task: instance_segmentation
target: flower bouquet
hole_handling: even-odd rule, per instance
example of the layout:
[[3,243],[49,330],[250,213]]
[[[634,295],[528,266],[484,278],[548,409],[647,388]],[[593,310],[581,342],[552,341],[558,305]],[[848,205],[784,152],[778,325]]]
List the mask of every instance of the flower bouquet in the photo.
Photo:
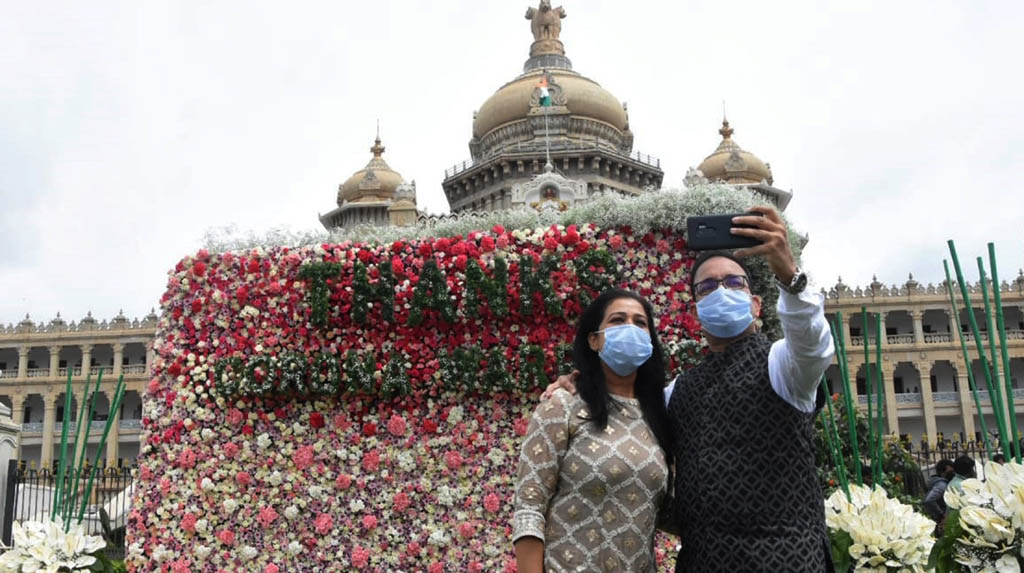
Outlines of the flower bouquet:
[[934,524],[930,519],[914,511],[912,507],[890,497],[884,489],[850,484],[849,496],[838,490],[825,500],[826,522],[830,537],[834,565],[837,572],[923,572],[934,543],[932,535]]
[[970,479],[964,481],[960,492],[948,488],[944,497],[950,511],[947,516],[944,536],[936,545],[929,563],[939,572],[1004,573],[1019,573],[1022,569],[1022,542],[1024,538],[1024,466],[1012,462],[1003,465],[991,463],[986,466],[986,480]]
[[113,572],[113,566],[102,552],[108,543],[100,536],[88,536],[81,525],[74,525],[66,532],[63,523],[55,521],[38,522],[33,520],[22,523],[14,522],[12,532],[14,547],[0,557],[0,573],[21,573],[40,572],[51,573],[80,571]]

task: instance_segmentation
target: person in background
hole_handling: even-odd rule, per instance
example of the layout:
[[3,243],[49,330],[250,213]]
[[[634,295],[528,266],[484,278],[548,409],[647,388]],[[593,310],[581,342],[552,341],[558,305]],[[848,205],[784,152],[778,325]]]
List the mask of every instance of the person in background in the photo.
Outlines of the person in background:
[[955,475],[953,460],[943,459],[937,462],[933,474],[928,481],[928,489],[922,505],[923,511],[940,525],[944,520],[947,510],[944,495],[948,485]]
[[963,481],[976,477],[975,462],[970,456],[961,456],[955,459],[953,464],[955,475],[950,481],[948,487],[958,492],[962,491],[962,485]]

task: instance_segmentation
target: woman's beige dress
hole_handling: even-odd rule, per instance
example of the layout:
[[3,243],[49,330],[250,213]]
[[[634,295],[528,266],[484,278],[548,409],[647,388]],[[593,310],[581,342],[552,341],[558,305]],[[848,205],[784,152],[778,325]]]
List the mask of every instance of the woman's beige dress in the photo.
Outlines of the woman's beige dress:
[[612,396],[607,428],[600,432],[587,420],[588,410],[582,399],[559,389],[550,400],[542,402],[535,410],[522,446],[517,478],[513,524],[513,542],[524,536],[534,536],[544,541],[544,569],[549,572],[650,572],[655,570],[653,539],[658,508],[666,493],[668,470],[663,452],[642,416],[638,400]]

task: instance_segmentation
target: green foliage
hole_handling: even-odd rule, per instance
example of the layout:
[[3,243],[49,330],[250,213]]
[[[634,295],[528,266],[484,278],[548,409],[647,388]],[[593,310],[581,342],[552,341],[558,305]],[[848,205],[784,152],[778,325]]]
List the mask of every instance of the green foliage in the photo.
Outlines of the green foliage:
[[442,320],[447,323],[455,323],[455,309],[450,298],[446,280],[435,261],[431,259],[425,262],[422,269],[414,291],[407,323],[411,326],[416,326],[423,323],[425,310],[430,309],[438,311]]
[[951,509],[946,516],[944,534],[934,545],[926,567],[930,570],[934,569],[938,573],[956,573],[961,570],[954,558],[956,541],[962,534],[959,517],[959,511]]
[[395,282],[390,261],[383,261],[377,265],[379,276],[375,283],[370,284],[366,267],[361,261],[355,261],[353,275],[353,294],[351,311],[354,322],[361,325],[366,323],[369,309],[374,302],[380,302],[381,319],[387,322],[392,322],[394,315],[394,296]]
[[364,393],[369,394],[373,393],[376,388],[374,376],[376,369],[376,364],[372,355],[368,355],[362,360],[356,351],[350,350],[346,356],[343,369],[342,380],[345,385],[346,391],[353,393]]
[[[919,506],[925,492],[920,468],[907,451],[897,442],[888,441],[883,449],[882,480],[881,486],[893,497],[908,505]],[[825,498],[839,487],[840,480],[829,450],[824,431],[824,423],[827,415],[824,408],[815,421],[816,463],[819,479]],[[853,451],[849,440],[847,411],[843,400],[838,398],[838,394],[830,397],[839,435],[840,447],[849,476],[850,484],[854,483],[853,470]],[[869,450],[869,436],[867,420],[856,411],[855,418],[859,449],[865,469],[864,474],[864,485],[870,485],[871,478]]]
[[502,318],[508,314],[508,295],[507,291],[508,277],[507,263],[503,257],[497,257],[494,261],[494,267],[491,278],[487,276],[475,259],[469,259],[465,270],[466,284],[463,301],[466,314],[471,317],[479,316],[479,306],[485,299],[492,315]]
[[592,300],[591,291],[599,294],[617,284],[620,278],[618,266],[614,256],[606,249],[593,249],[582,254],[573,261],[580,284],[585,288],[578,289],[577,293],[581,306],[586,307]]
[[389,400],[399,396],[408,396],[411,392],[411,386],[405,365],[402,361],[399,356],[393,356],[386,365],[383,372],[380,393],[381,398]]
[[535,345],[523,345],[520,349],[520,365],[519,370],[521,378],[519,382],[519,389],[525,391],[540,387],[545,386],[550,382],[545,370],[545,355],[542,347]]
[[528,316],[536,313],[535,302],[535,295],[539,294],[549,315],[557,317],[562,316],[563,309],[561,300],[556,296],[551,280],[551,274],[559,268],[559,261],[556,257],[549,255],[543,256],[539,265],[535,267],[535,263],[531,256],[524,256],[520,261],[519,266],[521,287],[520,294],[520,313]]
[[298,277],[311,283],[307,301],[311,308],[311,323],[318,327],[327,327],[329,316],[329,306],[330,294],[327,282],[329,278],[337,277],[341,273],[343,266],[339,263],[318,262],[304,265],[299,269]]
[[849,552],[849,547],[853,544],[853,540],[849,532],[840,530],[834,532],[830,532],[830,546],[833,562],[834,570],[838,572],[849,572],[854,561]]

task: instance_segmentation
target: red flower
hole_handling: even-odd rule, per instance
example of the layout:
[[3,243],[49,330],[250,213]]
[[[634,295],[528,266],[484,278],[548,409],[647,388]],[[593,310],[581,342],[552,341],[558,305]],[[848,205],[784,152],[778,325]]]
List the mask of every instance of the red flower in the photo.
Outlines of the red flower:
[[241,411],[236,408],[233,408],[228,411],[227,420],[232,426],[236,426],[242,423],[245,419],[245,415]]
[[506,231],[504,227],[500,225],[496,225],[492,227],[492,232],[496,235],[503,235]]
[[514,422],[513,427],[515,434],[519,436],[525,436],[527,432],[528,426],[528,421],[525,417],[521,417]]
[[468,260],[466,255],[461,254],[456,257],[455,264],[460,271],[464,271],[467,265]]
[[376,450],[372,450],[366,453],[365,453],[362,459],[362,465],[365,470],[369,472],[376,472],[380,464],[380,453]]
[[467,250],[466,246],[463,242],[459,242],[454,244],[451,248],[451,254],[457,256],[466,254]]
[[549,236],[544,241],[544,246],[546,250],[553,251],[557,249],[559,244],[557,240],[553,237]]
[[232,459],[238,454],[239,448],[235,443],[229,441],[223,448],[223,452],[228,459]]
[[371,259],[372,255],[370,251],[363,249],[361,249],[358,254],[359,260],[365,264]]
[[610,246],[614,249],[619,249],[623,243],[623,238],[619,235],[614,235],[608,241]]
[[427,418],[423,423],[423,428],[424,432],[429,433],[433,433],[437,431],[438,427],[437,423],[432,419]]
[[425,242],[420,244],[418,251],[419,255],[425,258],[431,256],[432,252],[432,247],[429,242]]
[[325,427],[325,420],[323,415],[318,412],[314,412],[310,414],[310,425],[314,428],[319,429]]
[[247,472],[241,471],[236,474],[236,481],[239,485],[244,486],[248,486],[252,484],[253,480],[251,476]]
[[369,562],[370,551],[357,545],[352,548],[351,559],[352,565],[358,568],[362,568],[367,566]]
[[481,245],[480,246],[483,252],[492,252],[495,248],[495,243],[494,239],[489,236],[484,236],[481,241]]
[[204,276],[207,270],[207,265],[203,262],[199,261],[194,264],[192,268],[192,272],[195,276],[200,277]]
[[368,422],[363,425],[362,432],[364,436],[369,437],[376,435],[377,431],[377,426],[372,422]]
[[458,527],[458,531],[461,537],[468,538],[472,536],[475,532],[475,528],[472,524],[467,522],[462,522]]

